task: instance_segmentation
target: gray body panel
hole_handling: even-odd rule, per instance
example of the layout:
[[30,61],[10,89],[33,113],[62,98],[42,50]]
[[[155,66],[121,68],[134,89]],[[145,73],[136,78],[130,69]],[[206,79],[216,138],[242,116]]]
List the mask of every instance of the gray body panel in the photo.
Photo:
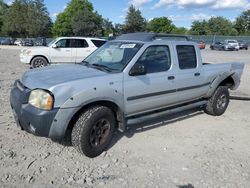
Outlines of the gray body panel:
[[[121,73],[108,73],[84,66],[75,64],[67,65],[57,65],[29,71],[25,73],[21,80],[24,85],[30,89],[40,88],[50,91],[55,97],[54,107],[59,109],[54,121],[53,121],[49,137],[58,137],[63,136],[71,119],[77,111],[87,104],[100,101],[108,101],[116,104],[125,117],[128,117],[166,107],[184,103],[195,100],[210,97],[221,82],[229,76],[233,78],[235,85],[230,89],[236,89],[239,85],[241,75],[245,64],[239,63],[211,64],[203,65],[199,48],[196,43],[187,41],[183,42],[179,41],[163,41],[159,40],[155,41],[146,42]],[[171,56],[171,68],[164,72],[155,73],[138,76],[130,76],[129,72],[138,59],[147,48],[152,45],[166,45],[169,47]],[[179,67],[176,49],[176,45],[186,45],[195,45],[197,60],[197,68],[182,70]],[[174,76],[175,80],[169,80],[168,76]],[[199,72],[199,76],[194,75]]]

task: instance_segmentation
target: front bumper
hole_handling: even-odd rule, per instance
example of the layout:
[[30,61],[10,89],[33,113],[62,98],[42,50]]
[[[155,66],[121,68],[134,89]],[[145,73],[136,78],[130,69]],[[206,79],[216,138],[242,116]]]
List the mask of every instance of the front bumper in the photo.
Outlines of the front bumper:
[[226,51],[234,51],[236,49],[234,47],[230,46],[226,47],[223,49]]
[[21,63],[30,64],[32,57],[33,56],[23,54],[22,52],[20,55],[20,61]]
[[247,49],[248,47],[248,45],[240,45],[239,48],[242,49]]
[[31,90],[23,86],[20,81],[16,81],[13,88],[12,88],[10,96],[10,102],[13,112],[15,118],[18,126],[19,126],[26,131],[35,135],[45,137],[49,137],[49,133],[53,122],[56,115],[58,111],[58,109],[54,109],[50,111],[42,110],[32,106],[28,104],[28,100],[29,96]]

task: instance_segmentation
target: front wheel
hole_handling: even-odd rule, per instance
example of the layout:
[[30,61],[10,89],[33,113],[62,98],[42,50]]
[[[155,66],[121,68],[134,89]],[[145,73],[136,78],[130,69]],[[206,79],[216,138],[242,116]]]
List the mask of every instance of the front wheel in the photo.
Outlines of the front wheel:
[[73,128],[72,133],[72,143],[75,148],[81,153],[88,157],[93,158],[101,154],[107,147],[111,141],[116,126],[116,122],[114,114],[108,107],[102,106],[94,106],[89,108],[84,112],[80,115]]
[[31,67],[34,68],[38,68],[43,67],[48,65],[48,61],[43,57],[39,57],[41,56],[37,57],[36,57],[32,59],[31,63]]
[[215,116],[219,116],[223,114],[226,110],[228,106],[229,102],[229,92],[227,87],[223,86],[219,86],[216,90],[212,96],[208,101],[208,103],[205,109],[205,112],[211,115]]

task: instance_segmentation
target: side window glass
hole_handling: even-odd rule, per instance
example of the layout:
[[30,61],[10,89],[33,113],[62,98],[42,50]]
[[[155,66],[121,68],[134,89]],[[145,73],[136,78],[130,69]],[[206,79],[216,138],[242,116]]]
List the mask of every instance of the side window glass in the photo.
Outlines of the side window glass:
[[70,47],[73,48],[84,48],[88,47],[88,45],[86,41],[87,40],[81,39],[71,39],[70,42],[71,40],[70,45]]
[[136,64],[140,64],[144,65],[145,69],[146,69],[147,73],[154,73],[166,71],[170,69],[171,65],[171,61],[169,47],[167,46],[151,46],[147,48],[139,59],[136,63]]
[[79,40],[82,48],[83,46],[85,48],[89,47],[89,46],[86,40],[80,39],[82,40]]
[[179,68],[182,69],[192,69],[197,67],[197,61],[195,49],[193,45],[177,45],[176,48],[177,48],[177,52],[179,64]]
[[107,42],[103,40],[91,40],[96,47],[100,47]]
[[66,48],[67,46],[67,39],[62,39],[60,40],[56,43],[57,47],[62,48]]

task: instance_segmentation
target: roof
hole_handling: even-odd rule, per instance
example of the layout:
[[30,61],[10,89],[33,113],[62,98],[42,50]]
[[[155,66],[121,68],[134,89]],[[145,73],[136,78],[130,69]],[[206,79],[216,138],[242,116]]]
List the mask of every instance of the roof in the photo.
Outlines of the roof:
[[105,41],[105,39],[100,38],[86,37],[79,37],[75,36],[77,37],[58,37],[58,39],[85,39],[96,40],[100,40]]
[[159,34],[153,33],[139,32],[137,33],[132,33],[124,34],[116,38],[116,40],[127,40],[138,41],[147,42],[157,40],[161,40],[184,41],[190,41],[191,39],[191,38],[185,35],[166,34],[160,33]]

